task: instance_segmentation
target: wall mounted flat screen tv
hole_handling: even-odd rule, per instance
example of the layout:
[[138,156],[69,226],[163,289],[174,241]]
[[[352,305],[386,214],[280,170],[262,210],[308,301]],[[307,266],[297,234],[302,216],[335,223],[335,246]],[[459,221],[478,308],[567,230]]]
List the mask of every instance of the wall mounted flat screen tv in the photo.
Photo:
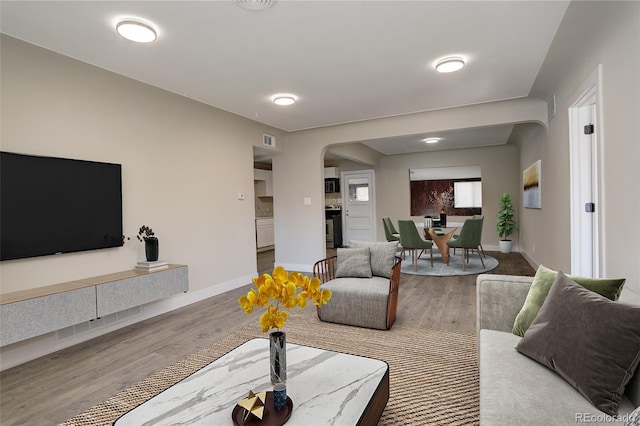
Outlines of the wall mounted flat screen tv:
[[121,165],[108,163],[0,152],[0,260],[16,259],[122,246],[123,240]]

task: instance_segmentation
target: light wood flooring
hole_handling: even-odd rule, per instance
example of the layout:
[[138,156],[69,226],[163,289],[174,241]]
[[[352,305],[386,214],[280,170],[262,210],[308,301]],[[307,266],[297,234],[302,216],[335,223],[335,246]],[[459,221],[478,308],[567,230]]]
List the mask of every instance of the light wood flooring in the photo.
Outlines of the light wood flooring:
[[[126,388],[251,321],[257,321],[256,316],[245,316],[237,304],[237,299],[249,289],[249,285],[142,322],[124,328],[13,368],[0,373],[0,424],[4,426],[13,425],[52,425],[63,421],[108,398],[119,391]],[[405,323],[412,326],[468,333],[475,333],[475,275],[439,278],[401,275],[397,324]],[[534,271],[519,253],[504,254],[492,252],[488,253],[499,260],[500,266],[491,273],[519,275],[533,275]],[[258,254],[259,272],[270,272],[273,268],[273,251]]]

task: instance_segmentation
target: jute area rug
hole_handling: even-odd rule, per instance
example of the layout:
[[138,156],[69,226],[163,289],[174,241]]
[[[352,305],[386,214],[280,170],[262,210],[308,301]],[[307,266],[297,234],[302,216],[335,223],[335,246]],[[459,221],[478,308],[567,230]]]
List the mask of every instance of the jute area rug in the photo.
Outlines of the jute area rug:
[[[477,425],[479,421],[479,373],[477,364],[475,336],[442,331],[395,326],[389,331],[373,330],[321,322],[316,317],[312,306],[303,311],[292,311],[284,329],[289,342],[384,360],[390,365],[390,398],[378,425]],[[118,417],[248,340],[255,337],[266,337],[259,329],[258,315],[254,314],[256,320],[201,350],[166,368],[67,421],[62,425],[101,425],[112,424]]]

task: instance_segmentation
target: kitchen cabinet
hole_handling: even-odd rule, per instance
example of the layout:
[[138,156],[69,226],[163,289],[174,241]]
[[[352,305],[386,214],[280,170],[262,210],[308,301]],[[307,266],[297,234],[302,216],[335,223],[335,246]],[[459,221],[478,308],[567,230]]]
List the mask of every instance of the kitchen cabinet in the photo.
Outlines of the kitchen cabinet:
[[325,190],[325,194],[334,194],[340,192],[340,172],[339,168],[335,167],[324,167]]
[[337,167],[325,167],[324,170],[324,178],[327,179],[339,179],[340,177],[340,169]]
[[255,220],[256,224],[256,235],[257,247],[258,249],[274,245],[274,222],[273,218],[259,218]]
[[273,197],[273,187],[272,170],[254,169],[254,180],[255,192],[256,196],[261,197]]

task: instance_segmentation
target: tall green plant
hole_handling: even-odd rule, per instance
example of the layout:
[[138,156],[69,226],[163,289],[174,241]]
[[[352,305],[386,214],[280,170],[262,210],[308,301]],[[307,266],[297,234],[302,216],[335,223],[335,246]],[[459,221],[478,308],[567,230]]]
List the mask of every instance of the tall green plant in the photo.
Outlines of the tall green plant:
[[497,220],[496,229],[501,240],[508,240],[508,237],[518,228],[514,218],[515,213],[510,195],[504,192],[499,201],[499,206],[497,216]]

